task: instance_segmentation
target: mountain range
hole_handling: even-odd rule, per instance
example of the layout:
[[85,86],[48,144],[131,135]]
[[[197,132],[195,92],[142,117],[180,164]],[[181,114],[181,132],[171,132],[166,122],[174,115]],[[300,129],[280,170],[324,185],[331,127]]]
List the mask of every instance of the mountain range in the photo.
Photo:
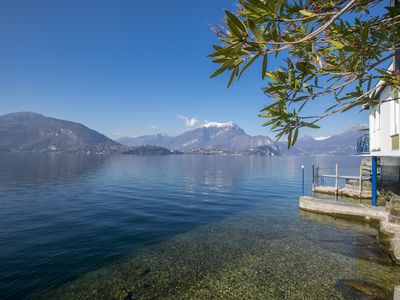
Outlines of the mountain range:
[[147,146],[131,147],[125,146],[113,140],[98,132],[78,123],[47,117],[40,114],[29,112],[18,112],[0,116],[0,152],[70,152],[75,153],[82,152],[86,153],[109,154],[113,153],[145,155],[148,154],[154,155],[171,154],[171,150],[156,146]]
[[357,140],[360,137],[368,133],[367,127],[364,125],[360,125],[351,128],[340,134],[325,138],[321,140],[306,135],[299,138],[293,148],[287,149],[287,142],[279,142],[280,146],[280,151],[282,155],[329,155],[339,155],[356,154]]
[[18,113],[12,113],[0,116],[0,151],[22,152],[25,151],[58,151],[73,152],[89,150],[96,148],[100,150],[119,145],[117,142],[81,124],[69,121],[61,120],[30,112],[20,112]]
[[274,151],[278,151],[276,143],[273,140],[266,136],[251,136],[245,133],[245,131],[236,124],[232,122],[224,123],[210,122],[195,129],[185,132],[180,135],[173,137],[164,133],[160,134],[143,136],[132,138],[127,137],[118,139],[117,141],[122,144],[134,146],[145,145],[155,145],[165,147],[173,150],[190,151],[202,149],[205,150],[211,150],[211,149],[235,152],[246,151],[261,146],[269,146]]
[[195,152],[201,150],[208,153],[212,150],[221,150],[227,152],[242,152],[246,154],[263,155],[325,155],[356,154],[356,139],[366,133],[360,130],[365,126],[357,126],[337,135],[321,139],[316,139],[310,136],[306,136],[300,137],[294,147],[287,149],[287,143],[284,141],[277,142],[266,136],[259,135],[255,136],[248,135],[245,131],[236,124],[231,122],[225,123],[209,122],[197,128],[185,132],[177,136],[170,136],[165,133],[135,137],[124,137],[117,140],[119,143],[132,146],[147,145],[153,145],[165,147],[173,150],[177,150],[187,152]]
[[193,153],[212,154],[229,153],[253,155],[265,155],[269,156],[282,155],[322,155],[355,154],[357,138],[366,133],[361,131],[359,127],[354,127],[341,134],[323,139],[315,139],[309,136],[300,137],[294,147],[288,150],[285,142],[277,142],[266,136],[259,135],[253,136],[246,133],[243,129],[233,122],[224,123],[210,122],[176,136],[170,136],[164,133],[135,137],[124,137],[115,141],[98,132],[78,123],[53,118],[30,112],[18,112],[0,116],[0,152],[82,152],[101,153],[150,154]]

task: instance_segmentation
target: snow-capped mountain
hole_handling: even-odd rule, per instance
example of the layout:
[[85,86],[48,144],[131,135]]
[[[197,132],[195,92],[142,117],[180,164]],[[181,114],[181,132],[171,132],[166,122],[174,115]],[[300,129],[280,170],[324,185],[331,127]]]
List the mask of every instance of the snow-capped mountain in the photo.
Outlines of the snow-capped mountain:
[[267,136],[249,136],[243,129],[233,122],[222,123],[218,122],[209,122],[197,128],[183,133],[175,137],[164,134],[150,135],[132,138],[122,138],[117,141],[123,144],[136,146],[145,145],[161,146],[174,150],[186,151],[197,150],[214,150],[237,151],[249,153],[272,153],[275,155],[334,155],[342,154],[347,155],[352,155],[356,153],[356,142],[358,137],[366,133],[365,131],[359,131],[365,127],[356,126],[340,134],[329,137],[315,138],[306,135],[299,138],[296,144],[291,149],[287,150],[287,143],[283,141],[276,142]]
[[119,139],[118,141],[123,144],[136,146],[145,144],[150,145],[155,145],[165,147],[174,150],[179,150],[183,151],[203,149],[215,149],[229,151],[245,151],[256,147],[265,146],[269,146],[276,152],[278,148],[275,142],[267,136],[250,136],[241,128],[236,124],[232,122],[223,123],[217,122],[207,122],[207,123],[195,129],[183,133],[183,134],[173,137],[169,136],[153,135],[144,136],[131,138],[127,137]]
[[218,128],[225,128],[240,127],[237,125],[233,122],[228,122],[224,123],[218,122],[206,122],[206,123],[200,126],[200,128],[207,128],[211,127]]
[[360,125],[351,128],[340,134],[324,138],[314,138],[310,136],[303,136],[298,139],[296,143],[292,148],[288,150],[286,142],[279,142],[280,154],[297,155],[352,155],[356,153],[356,144],[358,137],[359,137],[369,132],[365,130],[365,126]]

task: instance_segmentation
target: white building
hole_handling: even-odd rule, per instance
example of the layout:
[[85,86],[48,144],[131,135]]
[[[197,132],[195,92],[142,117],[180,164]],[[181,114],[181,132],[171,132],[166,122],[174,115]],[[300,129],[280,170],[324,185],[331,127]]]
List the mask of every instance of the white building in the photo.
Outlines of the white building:
[[398,90],[388,85],[383,85],[383,81],[378,84],[382,86],[373,94],[373,98],[377,101],[377,105],[370,105],[369,121],[370,137],[370,152],[371,156],[385,157],[400,158],[399,138],[400,126],[400,106]]
[[[380,167],[380,184],[387,185],[399,191],[400,185],[400,143],[399,139],[400,127],[400,109],[399,90],[382,82],[377,83],[379,87],[371,96],[377,103],[369,106],[369,154],[372,158],[377,160],[377,162]],[[389,69],[393,70],[393,64]]]

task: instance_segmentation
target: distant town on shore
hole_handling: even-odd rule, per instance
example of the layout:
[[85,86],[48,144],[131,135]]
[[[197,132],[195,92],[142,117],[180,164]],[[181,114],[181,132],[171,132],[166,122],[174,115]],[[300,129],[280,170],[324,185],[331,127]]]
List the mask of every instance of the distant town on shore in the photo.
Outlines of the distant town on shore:
[[299,138],[295,146],[288,149],[286,141],[276,141],[269,137],[261,135],[251,136],[235,123],[231,122],[226,123],[210,122],[176,136],[171,136],[165,133],[135,137],[124,137],[113,140],[98,132],[78,123],[47,117],[37,113],[29,112],[17,112],[0,116],[0,152],[56,152],[110,154],[114,153],[125,154],[148,155],[189,154],[220,155],[249,155],[268,156],[291,155],[348,155],[356,152],[356,139],[365,134],[364,127],[361,125],[351,128],[340,134],[329,137],[319,138],[314,138],[310,136],[303,136]]

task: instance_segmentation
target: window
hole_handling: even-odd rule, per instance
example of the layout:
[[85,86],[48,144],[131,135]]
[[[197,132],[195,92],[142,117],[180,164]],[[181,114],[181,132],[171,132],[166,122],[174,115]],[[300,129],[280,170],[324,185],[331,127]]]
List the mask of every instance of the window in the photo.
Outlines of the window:
[[381,130],[381,104],[379,104],[371,107],[369,118],[370,130],[370,141],[371,151],[379,151],[380,149]]
[[390,109],[391,107],[391,119],[390,123],[391,123],[390,127],[391,135],[398,135],[399,133],[399,111],[400,107],[399,100],[393,100],[392,99]]
[[375,108],[374,113],[374,125],[373,123],[374,127],[374,132],[378,131],[378,129],[379,131],[381,127],[380,112],[380,105],[379,105]]

